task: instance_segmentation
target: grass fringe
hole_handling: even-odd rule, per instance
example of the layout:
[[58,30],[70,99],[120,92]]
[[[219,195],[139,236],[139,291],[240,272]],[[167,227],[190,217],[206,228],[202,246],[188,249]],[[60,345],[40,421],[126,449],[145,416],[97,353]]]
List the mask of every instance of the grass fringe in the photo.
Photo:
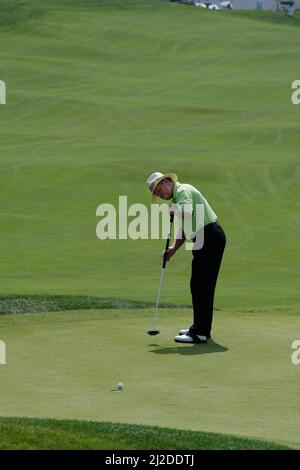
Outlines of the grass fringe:
[[0,449],[20,449],[24,450],[33,449],[67,450],[104,449],[116,449],[120,450],[129,449],[143,450],[147,449],[188,450],[289,450],[290,448],[284,445],[270,441],[266,441],[223,434],[165,428],[160,427],[118,423],[68,420],[40,419],[36,418],[0,417]]
[[[134,300],[95,296],[82,296],[60,295],[17,295],[0,295],[0,314],[17,314],[24,313],[47,312],[74,310],[103,309],[123,309],[154,308],[154,302],[146,302]],[[190,306],[184,305],[167,303],[162,303],[159,308],[186,308]]]

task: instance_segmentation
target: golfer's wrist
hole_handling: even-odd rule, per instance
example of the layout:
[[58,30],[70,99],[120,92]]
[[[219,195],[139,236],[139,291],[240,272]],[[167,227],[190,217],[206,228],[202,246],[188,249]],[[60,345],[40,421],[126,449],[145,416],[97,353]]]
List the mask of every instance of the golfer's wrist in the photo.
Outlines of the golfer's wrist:
[[185,238],[177,238],[173,245],[172,246],[176,252],[184,243],[185,241]]

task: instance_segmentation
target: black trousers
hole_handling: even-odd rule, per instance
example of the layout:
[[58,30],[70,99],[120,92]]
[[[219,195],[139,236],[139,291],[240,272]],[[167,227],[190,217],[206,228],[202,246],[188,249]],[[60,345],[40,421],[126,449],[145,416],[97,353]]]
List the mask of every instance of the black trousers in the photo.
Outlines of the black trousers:
[[191,333],[210,337],[213,318],[213,309],[215,289],[226,242],[226,236],[221,226],[217,221],[204,227],[203,231],[201,235],[204,239],[204,243],[201,249],[197,250],[193,250],[192,271],[190,284],[194,316],[194,323],[190,330]]

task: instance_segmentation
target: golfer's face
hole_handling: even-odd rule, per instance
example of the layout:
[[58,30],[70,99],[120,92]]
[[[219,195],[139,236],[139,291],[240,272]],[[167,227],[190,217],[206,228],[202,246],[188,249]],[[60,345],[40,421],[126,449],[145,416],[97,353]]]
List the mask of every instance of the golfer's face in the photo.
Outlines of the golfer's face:
[[173,181],[172,181],[168,179],[164,179],[158,184],[154,191],[154,195],[159,197],[162,199],[168,200],[171,199],[173,191],[173,185],[174,185]]

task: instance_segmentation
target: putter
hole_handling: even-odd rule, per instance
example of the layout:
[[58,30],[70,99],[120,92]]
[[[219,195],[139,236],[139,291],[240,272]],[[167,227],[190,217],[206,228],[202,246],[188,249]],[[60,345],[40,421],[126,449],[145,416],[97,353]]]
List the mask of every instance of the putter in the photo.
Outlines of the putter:
[[[160,295],[166,266],[166,257],[164,254],[163,259],[162,269],[161,273],[159,286],[156,304],[155,306],[154,317],[153,321],[152,328],[147,331],[147,334],[153,336],[157,335],[161,332],[157,329],[156,325],[158,316],[158,308],[160,299]],[[169,247],[172,229],[172,226],[174,218],[174,213],[170,213],[170,228],[168,236],[166,241],[165,252],[167,251]]]

